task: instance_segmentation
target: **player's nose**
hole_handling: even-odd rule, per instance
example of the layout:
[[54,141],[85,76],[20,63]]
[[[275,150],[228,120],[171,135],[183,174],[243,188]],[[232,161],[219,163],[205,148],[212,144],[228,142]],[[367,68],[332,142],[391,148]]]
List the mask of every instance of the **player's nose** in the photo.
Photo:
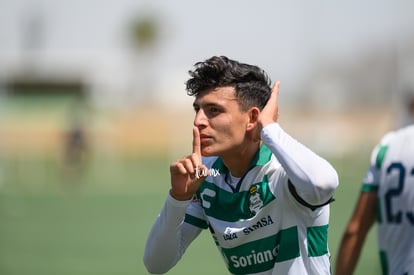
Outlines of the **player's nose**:
[[208,123],[208,119],[205,113],[201,108],[196,114],[193,122],[194,126],[198,127],[202,126],[206,126]]

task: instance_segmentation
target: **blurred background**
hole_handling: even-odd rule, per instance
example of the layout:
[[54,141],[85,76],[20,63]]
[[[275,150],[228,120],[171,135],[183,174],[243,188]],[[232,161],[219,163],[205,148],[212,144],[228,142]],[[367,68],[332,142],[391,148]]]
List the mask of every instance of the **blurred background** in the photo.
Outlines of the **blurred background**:
[[[337,193],[337,200],[332,206],[330,245],[334,261],[339,241],[358,194],[361,180],[368,166],[371,149],[385,132],[409,123],[406,107],[407,97],[414,95],[414,2],[401,0],[360,1],[352,0],[332,3],[328,1],[264,1],[254,4],[250,1],[209,1],[205,3],[190,1],[128,0],[104,1],[1,0],[0,5],[0,274],[146,274],[141,259],[146,236],[162,204],[169,187],[168,164],[191,150],[192,99],[186,95],[184,83],[193,64],[215,55],[224,55],[243,62],[258,65],[268,72],[273,81],[280,80],[280,124],[293,136],[332,162],[340,174],[341,185]],[[226,274],[223,264],[207,232],[191,247],[181,263],[169,274]],[[373,274],[379,271],[374,231],[369,240],[359,265],[358,274]]]

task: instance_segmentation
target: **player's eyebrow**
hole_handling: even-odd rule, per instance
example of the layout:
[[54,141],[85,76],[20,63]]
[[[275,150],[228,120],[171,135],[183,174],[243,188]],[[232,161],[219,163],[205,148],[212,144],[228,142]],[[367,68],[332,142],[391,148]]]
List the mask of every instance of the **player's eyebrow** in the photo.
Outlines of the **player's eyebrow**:
[[218,103],[212,102],[207,102],[199,104],[198,102],[194,102],[193,104],[193,108],[196,110],[200,109],[201,108],[215,107],[220,108],[224,108],[224,106]]

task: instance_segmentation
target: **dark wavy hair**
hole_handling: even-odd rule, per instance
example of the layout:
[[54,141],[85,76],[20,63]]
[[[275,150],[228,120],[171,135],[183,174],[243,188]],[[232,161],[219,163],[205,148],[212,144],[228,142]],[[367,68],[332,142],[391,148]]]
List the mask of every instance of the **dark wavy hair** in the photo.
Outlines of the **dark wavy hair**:
[[215,88],[229,86],[235,88],[235,95],[238,100],[241,111],[245,111],[252,107],[257,107],[262,110],[270,96],[271,90],[271,81],[266,72],[257,66],[242,63],[232,60],[225,56],[214,56],[202,62],[198,62],[194,65],[195,70],[189,72],[190,78],[186,83],[186,90],[188,95],[193,96],[197,96],[202,92]]

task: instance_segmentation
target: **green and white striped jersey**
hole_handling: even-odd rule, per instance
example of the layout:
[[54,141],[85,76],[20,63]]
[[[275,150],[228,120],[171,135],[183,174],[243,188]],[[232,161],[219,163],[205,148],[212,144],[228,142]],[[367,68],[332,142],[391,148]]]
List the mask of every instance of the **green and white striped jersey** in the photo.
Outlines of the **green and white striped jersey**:
[[288,188],[288,177],[275,157],[266,146],[262,146],[248,173],[241,179],[235,189],[226,182],[229,173],[219,158],[210,159],[206,167],[212,167],[212,176],[208,177],[197,193],[197,199],[193,200],[187,211],[185,222],[189,223],[202,228],[209,228],[230,272],[236,274],[330,274],[329,254],[327,242],[329,218],[329,206],[325,206],[313,211],[297,202],[293,197]]
[[374,149],[371,156],[371,164],[363,181],[362,192],[377,192],[378,196],[378,211],[377,215],[378,227],[377,225],[378,244],[383,274],[414,274],[414,242],[412,241],[414,226],[414,125],[386,134]]
[[156,272],[164,272],[174,266],[194,238],[204,229],[209,229],[230,273],[235,274],[281,274],[285,275],[310,274],[331,274],[328,244],[329,208],[328,204],[338,184],[337,174],[331,165],[288,135],[276,123],[266,127],[262,131],[263,144],[253,160],[247,173],[233,185],[230,180],[231,176],[221,159],[217,157],[204,158],[203,162],[210,170],[210,174],[199,189],[194,199],[186,202],[178,201],[169,196],[148,238],[144,262]]

